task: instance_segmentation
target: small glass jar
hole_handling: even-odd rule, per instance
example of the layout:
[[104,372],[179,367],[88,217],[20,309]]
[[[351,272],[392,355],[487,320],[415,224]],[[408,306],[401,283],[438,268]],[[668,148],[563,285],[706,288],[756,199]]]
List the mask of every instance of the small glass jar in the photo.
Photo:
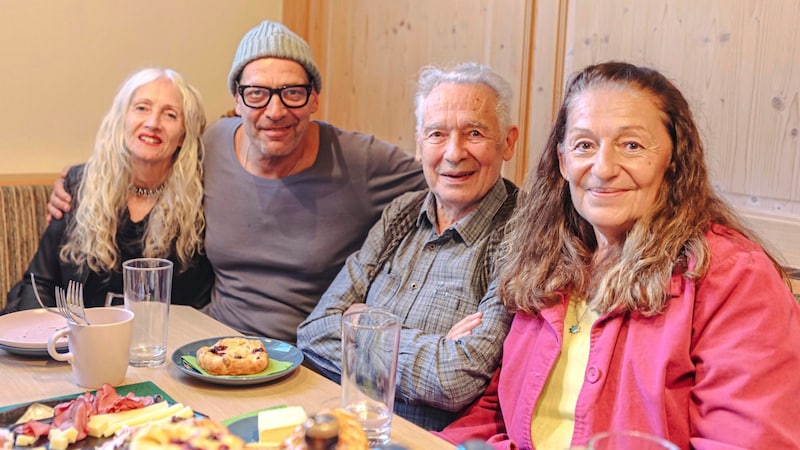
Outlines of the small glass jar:
[[323,413],[314,416],[306,420],[304,424],[305,441],[307,450],[336,450],[339,438],[339,424],[337,418],[331,414]]

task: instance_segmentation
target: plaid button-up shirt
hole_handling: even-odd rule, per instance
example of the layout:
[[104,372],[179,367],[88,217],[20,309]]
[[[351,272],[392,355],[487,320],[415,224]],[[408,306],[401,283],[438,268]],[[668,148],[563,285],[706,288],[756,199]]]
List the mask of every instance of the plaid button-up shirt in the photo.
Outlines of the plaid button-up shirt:
[[[503,181],[499,180],[473,211],[440,234],[436,233],[435,198],[428,192],[413,228],[377,275],[368,292],[368,267],[378,259],[390,219],[409,203],[414,194],[403,195],[385,209],[381,221],[372,228],[363,247],[350,257],[315,309],[298,329],[298,344],[310,361],[337,380],[341,370],[341,315],[350,305],[360,302],[387,308],[402,319],[395,407],[396,413],[428,429],[440,429],[453,420],[462,409],[483,392],[501,358],[503,341],[512,320],[497,295],[494,283],[487,284],[484,275],[487,248],[493,228],[492,220],[507,196]],[[457,340],[444,339],[451,327],[466,316],[478,311],[483,311],[482,323],[470,335]]]

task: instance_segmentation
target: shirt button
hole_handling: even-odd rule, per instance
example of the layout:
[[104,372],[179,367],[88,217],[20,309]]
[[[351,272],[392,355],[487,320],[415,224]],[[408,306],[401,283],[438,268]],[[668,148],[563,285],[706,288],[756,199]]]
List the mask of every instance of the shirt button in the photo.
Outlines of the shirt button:
[[435,248],[434,244],[428,244],[428,246],[427,246],[429,250],[434,250]]
[[418,286],[417,283],[412,283],[411,285],[411,289],[414,290],[416,290]]
[[601,377],[601,370],[593,366],[587,369],[586,374],[586,380],[591,383],[596,383]]

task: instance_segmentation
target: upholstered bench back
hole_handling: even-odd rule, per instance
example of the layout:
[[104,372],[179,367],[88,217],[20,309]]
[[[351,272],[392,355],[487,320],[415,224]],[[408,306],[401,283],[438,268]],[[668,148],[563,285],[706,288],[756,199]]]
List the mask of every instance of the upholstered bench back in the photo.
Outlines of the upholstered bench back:
[[5,306],[7,293],[14,283],[22,279],[32,257],[37,249],[40,237],[46,226],[46,207],[52,188],[52,184],[36,184],[32,185],[0,185],[0,310]]

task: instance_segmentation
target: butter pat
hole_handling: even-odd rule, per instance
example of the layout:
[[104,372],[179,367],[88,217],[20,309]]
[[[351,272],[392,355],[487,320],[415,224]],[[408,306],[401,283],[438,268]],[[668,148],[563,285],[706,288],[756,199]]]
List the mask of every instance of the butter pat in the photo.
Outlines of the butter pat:
[[73,426],[63,431],[57,428],[51,428],[48,435],[49,447],[50,450],[65,450],[69,444],[76,443],[78,432]]
[[303,408],[299,406],[288,407],[269,410],[259,412],[258,419],[259,443],[280,443],[292,434],[294,429],[305,421],[307,416]]
[[28,447],[34,445],[38,439],[38,437],[22,434],[18,434],[15,441],[15,445],[21,447]]

